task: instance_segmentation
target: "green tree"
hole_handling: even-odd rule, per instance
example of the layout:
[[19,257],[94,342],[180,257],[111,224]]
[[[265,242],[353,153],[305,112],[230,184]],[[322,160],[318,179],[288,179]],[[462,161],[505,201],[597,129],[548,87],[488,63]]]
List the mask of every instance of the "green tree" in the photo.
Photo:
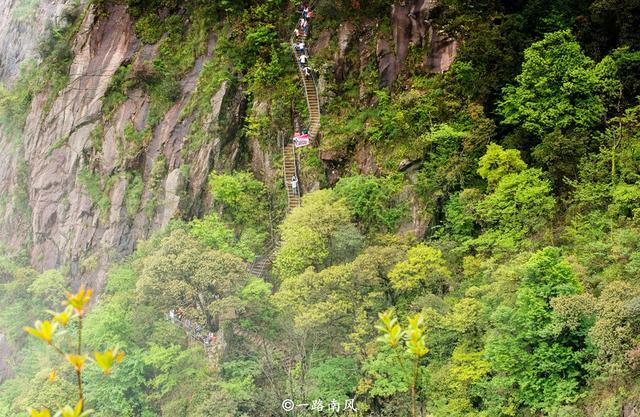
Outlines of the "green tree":
[[606,99],[603,95],[611,90],[611,84],[616,84],[605,71],[605,67],[610,64],[609,60],[598,65],[584,54],[570,31],[566,30],[546,34],[544,39],[531,45],[526,51],[521,73],[516,79],[516,85],[510,85],[504,88],[502,101],[499,106],[499,112],[504,117],[503,124],[520,126],[530,133],[540,136],[558,129],[591,128],[601,123],[606,113]]
[[[613,281],[605,287],[595,303],[594,307],[596,320],[590,331],[589,335],[598,352],[593,364],[596,373],[613,377],[613,379],[621,380],[632,372],[630,361],[635,367],[639,358],[634,351],[637,350],[637,336],[640,329],[640,317],[638,307],[638,297],[640,293],[640,289],[629,283],[618,281]],[[627,356],[630,352],[637,356]]]
[[195,219],[189,223],[190,228],[190,232],[198,241],[211,248],[235,255],[249,261],[253,261],[263,246],[267,237],[267,233],[263,231],[259,231],[251,227],[244,227],[238,239],[234,231],[223,222],[217,213],[212,213],[201,219]]
[[405,205],[397,199],[402,189],[403,185],[401,176],[394,176],[383,178],[359,175],[361,176],[345,177],[340,179],[333,190],[337,195],[344,198],[356,221],[365,232],[386,231],[393,232],[406,209]]
[[451,283],[450,280],[452,275],[447,266],[441,251],[424,244],[419,244],[408,251],[407,256],[407,260],[399,263],[390,271],[389,276],[391,282],[394,288],[400,292],[409,293],[428,291],[432,293],[441,295],[447,292]]
[[50,270],[44,272],[38,276],[28,288],[29,293],[38,300],[42,300],[46,307],[53,309],[58,304],[60,295],[64,293],[66,286],[66,278],[58,271],[54,270]]
[[[321,190],[305,196],[303,205],[292,212],[281,225],[282,245],[277,254],[274,264],[274,270],[280,278],[294,277],[309,267],[313,267],[317,270],[336,262],[349,260],[361,247],[362,241],[360,234],[350,221],[351,215],[345,203],[332,190]],[[339,248],[340,252],[330,250]]]
[[[558,248],[548,247],[534,254],[524,266],[522,279],[513,305],[503,304],[492,314],[496,330],[490,333],[487,342],[487,356],[495,373],[487,389],[499,392],[502,398],[497,400],[504,407],[512,399],[516,405],[536,411],[550,409],[554,406],[575,403],[585,382],[585,366],[588,362],[590,354],[587,343],[588,328],[584,325],[570,330],[558,325],[560,321],[552,308],[552,300],[557,297],[579,294],[583,291],[582,287],[571,267],[563,258]],[[493,393],[487,392],[487,403],[497,399]]]
[[286,317],[291,318],[295,328],[318,332],[322,332],[325,336],[327,346],[345,343],[347,336],[353,342],[357,341],[362,342],[361,338],[366,336],[367,331],[376,319],[379,312],[389,307],[394,297],[394,292],[390,284],[390,271],[397,262],[401,260],[404,253],[403,248],[398,246],[378,246],[368,248],[351,263],[331,266],[318,272],[309,269],[298,275],[285,278],[273,298],[275,304],[284,312]]
[[492,143],[487,146],[486,154],[480,158],[477,171],[480,176],[487,181],[489,188],[494,189],[503,177],[509,174],[518,173],[527,168],[526,164],[521,158],[520,151],[513,149],[504,150],[502,146]]
[[557,184],[561,185],[564,177],[575,177],[576,167],[582,156],[598,148],[599,144],[590,130],[602,124],[621,88],[619,81],[615,78],[616,64],[609,56],[597,64],[583,53],[580,46],[571,33],[567,30],[545,34],[544,39],[531,45],[526,51],[521,74],[516,77],[516,84],[503,88],[503,99],[499,104],[499,112],[503,117],[503,124],[517,127],[533,137],[536,146],[532,154],[535,159],[549,170]]
[[246,267],[242,260],[232,255],[208,248],[200,243],[183,230],[178,229],[160,240],[158,248],[141,261],[141,278],[137,285],[138,301],[146,305],[154,306],[164,312],[181,307],[185,310],[187,317],[208,323],[210,330],[218,331],[220,316],[234,309],[234,302],[226,297],[235,297],[238,290],[243,286],[247,279]]
[[[551,186],[548,180],[543,179],[542,171],[534,168],[525,169],[516,153],[512,153],[507,163],[497,164],[492,163],[493,157],[480,162],[482,175],[499,181],[491,193],[487,195],[477,203],[475,208],[478,219],[484,230],[482,234],[472,242],[477,247],[485,249],[495,249],[512,250],[517,249],[526,243],[524,239],[531,234],[542,229],[553,216],[556,202],[551,193]],[[497,145],[491,148],[492,155],[499,155],[498,161],[506,159],[506,154]],[[517,166],[516,173],[511,173],[501,176],[506,171],[513,170],[512,166]]]
[[237,227],[252,227],[260,229],[265,229],[269,219],[269,209],[266,203],[268,201],[265,187],[263,183],[254,178],[252,174],[245,172],[238,172],[231,174],[220,174],[213,172],[209,178],[209,186],[215,202],[218,207],[225,213],[225,218],[233,223]]

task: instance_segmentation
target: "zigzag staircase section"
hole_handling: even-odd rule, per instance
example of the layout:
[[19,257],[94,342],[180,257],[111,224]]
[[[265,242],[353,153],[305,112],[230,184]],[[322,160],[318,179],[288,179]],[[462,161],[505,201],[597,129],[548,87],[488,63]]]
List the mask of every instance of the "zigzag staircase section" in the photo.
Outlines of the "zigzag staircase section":
[[290,370],[293,366],[294,362],[292,358],[288,357],[285,352],[272,342],[266,339],[257,333],[243,329],[238,325],[236,323],[232,323],[232,328],[233,332],[236,336],[240,336],[244,338],[253,344],[253,345],[272,352],[276,352],[280,354],[283,358],[283,364],[284,368]]
[[[311,143],[314,143],[321,127],[320,120],[320,105],[318,95],[318,90],[316,80],[312,70],[309,76],[304,75],[304,68],[300,63],[300,58],[303,52],[297,49],[293,45],[293,50],[300,77],[303,83],[304,90],[309,113],[309,127],[308,131]],[[299,36],[295,39],[297,43],[304,42],[306,46],[307,37],[301,30]],[[306,49],[307,57],[308,55],[308,49]]]

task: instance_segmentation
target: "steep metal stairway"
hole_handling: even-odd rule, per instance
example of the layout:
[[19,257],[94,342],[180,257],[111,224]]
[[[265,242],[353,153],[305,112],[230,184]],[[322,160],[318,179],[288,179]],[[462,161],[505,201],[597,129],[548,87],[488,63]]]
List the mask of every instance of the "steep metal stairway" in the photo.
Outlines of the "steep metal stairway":
[[[314,144],[320,129],[320,104],[317,83],[312,71],[308,76],[304,74],[304,68],[300,63],[300,58],[303,52],[296,49],[296,44],[302,42],[306,42],[307,37],[301,29],[298,36],[294,34],[291,39],[291,45],[301,81],[304,89],[309,115],[308,133],[310,143]],[[297,163],[295,147],[292,143],[288,143],[283,147],[284,177],[288,195],[288,210],[301,206],[300,186],[301,182],[299,180],[297,189],[294,190],[291,183],[292,177],[300,178]],[[308,48],[304,52],[308,55]]]
[[[295,60],[303,86],[309,114],[308,134],[310,143],[314,144],[321,126],[320,119],[320,106],[317,82],[312,70],[310,75],[305,75],[304,68],[300,63],[300,57],[303,52],[296,49],[295,43],[306,42],[307,36],[300,30],[300,36],[292,36],[291,42]],[[288,207],[289,211],[301,205],[300,185],[296,149],[292,141],[283,145],[283,174],[288,196]],[[191,324],[186,324],[175,317],[167,315],[167,319],[174,324],[183,328],[191,340],[202,344],[210,359],[214,359],[217,353],[224,349],[225,340],[222,328],[216,333],[215,341],[208,340],[202,334],[194,332]],[[283,357],[283,364],[287,370],[291,371],[295,363],[295,359],[288,357],[280,347],[256,333],[242,328],[236,323],[231,323],[231,329],[235,335],[243,337],[255,346],[271,351],[280,353]],[[280,244],[278,240],[272,240],[265,249],[264,254],[247,267],[248,271],[255,276],[261,278],[272,263]],[[291,181],[295,176],[298,180],[298,186],[294,189]],[[306,52],[308,57],[308,48]]]
[[257,258],[248,268],[248,271],[255,276],[259,278],[263,278],[264,274],[272,263],[275,257],[276,252],[280,246],[280,242],[276,240],[272,240],[266,247],[262,256]]
[[[320,107],[317,83],[312,70],[310,76],[305,76],[303,67],[300,63],[300,57],[303,52],[298,50],[292,45],[296,63],[298,67],[301,80],[302,80],[310,118],[308,131],[311,143],[314,143],[321,127],[320,120]],[[305,42],[305,47],[307,38],[301,30],[299,37],[294,37],[296,43]],[[308,53],[308,47],[307,50],[307,57]]]
[[180,320],[177,316],[169,314],[165,314],[165,318],[173,324],[183,329],[190,340],[202,346],[209,359],[215,359],[222,349],[224,345],[224,335],[222,331],[215,332],[215,340],[209,340],[203,325],[200,332],[196,332],[194,322]]
[[293,143],[288,143],[283,148],[283,165],[285,185],[287,189],[288,199],[288,209],[291,210],[301,205],[300,187],[300,183],[298,183],[298,187],[294,190],[291,181],[294,176],[298,178],[296,153]]
[[278,346],[272,342],[264,338],[260,335],[254,332],[243,329],[237,323],[232,323],[231,327],[233,332],[236,336],[240,336],[251,342],[252,345],[267,350],[280,353],[283,358],[283,365],[286,370],[291,370],[295,364],[295,360],[289,356]]

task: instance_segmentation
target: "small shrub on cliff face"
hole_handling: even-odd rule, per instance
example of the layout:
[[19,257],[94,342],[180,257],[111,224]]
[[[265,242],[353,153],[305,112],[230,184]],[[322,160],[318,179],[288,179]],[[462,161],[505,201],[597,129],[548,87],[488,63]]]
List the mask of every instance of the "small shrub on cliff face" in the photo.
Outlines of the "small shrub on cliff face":
[[108,119],[120,105],[128,100],[127,91],[131,83],[131,65],[126,65],[118,68],[113,76],[102,100],[102,109],[104,116]]
[[125,199],[125,205],[128,214],[132,216],[136,214],[140,207],[142,199],[142,195],[144,190],[144,184],[141,176],[137,173],[128,174],[128,181],[126,194]]
[[158,204],[158,200],[157,200],[162,182],[167,173],[167,162],[165,157],[162,155],[152,163],[151,176],[149,186],[150,197],[145,204],[144,211],[148,218],[151,219],[155,214]]
[[33,81],[38,78],[37,69],[33,61],[26,61],[21,68],[21,75],[16,82],[13,88],[9,90],[0,83],[0,126],[6,134],[14,137],[20,134],[24,126],[33,95],[37,92],[33,90]]
[[108,178],[104,184],[98,174],[94,173],[87,167],[83,167],[78,174],[78,180],[85,188],[93,202],[99,207],[100,214],[104,217],[107,215],[111,206],[110,195],[109,196],[110,189],[113,184],[112,178]]
[[146,44],[155,44],[161,38],[163,31],[163,27],[160,20],[156,14],[152,13],[153,14],[146,15],[142,17],[136,22],[135,29],[136,34],[141,41]]

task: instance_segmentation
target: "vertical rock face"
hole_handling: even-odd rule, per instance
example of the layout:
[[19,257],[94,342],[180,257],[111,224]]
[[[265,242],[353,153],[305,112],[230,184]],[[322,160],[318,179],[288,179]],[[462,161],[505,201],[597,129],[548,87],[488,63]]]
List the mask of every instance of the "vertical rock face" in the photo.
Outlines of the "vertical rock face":
[[0,0],[0,83],[11,84],[19,72],[20,63],[33,56],[39,39],[49,24],[54,24],[58,21],[64,10],[66,5],[72,2],[68,0],[48,0],[40,1],[38,6],[25,0]]
[[[179,98],[153,129],[151,136],[124,170],[122,161],[129,149],[123,134],[128,125],[140,131],[146,126],[151,100],[141,86],[127,92],[129,98],[107,119],[102,113],[102,100],[116,71],[124,64],[140,67],[157,56],[157,47],[142,44],[136,37],[125,5],[114,4],[100,19],[90,7],[84,17],[74,43],[69,83],[47,107],[45,94],[34,98],[21,143],[16,138],[0,136],[0,195],[14,196],[24,191],[30,214],[16,215],[16,198],[10,198],[0,219],[0,238],[16,250],[31,232],[30,254],[32,265],[42,270],[69,265],[73,274],[83,273],[98,290],[103,282],[103,271],[81,271],[81,259],[93,253],[98,259],[98,264],[103,265],[113,256],[121,256],[132,252],[135,241],[164,226],[183,209],[195,212],[201,209],[194,201],[202,201],[208,175],[212,168],[228,169],[234,167],[239,145],[235,139],[245,113],[245,96],[239,88],[224,82],[212,99],[212,111],[205,122],[206,141],[197,151],[189,150],[186,138],[195,117],[182,114],[189,101],[206,57],[201,57],[181,82]],[[107,204],[98,204],[83,177],[88,172],[98,184]],[[142,179],[142,189],[132,195],[132,173]],[[100,131],[100,148],[96,150],[92,136],[96,130]],[[26,176],[22,185],[19,181],[20,172]],[[218,125],[221,119],[225,120],[224,126]]]
[[436,73],[441,73],[447,71],[450,67],[454,60],[457,52],[458,44],[456,40],[448,37],[435,31],[433,27],[430,27],[429,34],[429,49],[430,53],[425,57],[424,66],[429,72]]
[[429,72],[438,73],[448,70],[456,55],[457,49],[457,44],[455,40],[437,32],[431,23],[430,14],[437,5],[437,0],[412,0],[393,5],[391,14],[394,46],[394,61],[389,56],[391,50],[390,46],[379,42],[378,53],[381,65],[381,83],[383,87],[396,78],[398,73],[402,70],[409,53],[410,45],[422,46],[428,44],[429,48],[424,60],[424,66]]

